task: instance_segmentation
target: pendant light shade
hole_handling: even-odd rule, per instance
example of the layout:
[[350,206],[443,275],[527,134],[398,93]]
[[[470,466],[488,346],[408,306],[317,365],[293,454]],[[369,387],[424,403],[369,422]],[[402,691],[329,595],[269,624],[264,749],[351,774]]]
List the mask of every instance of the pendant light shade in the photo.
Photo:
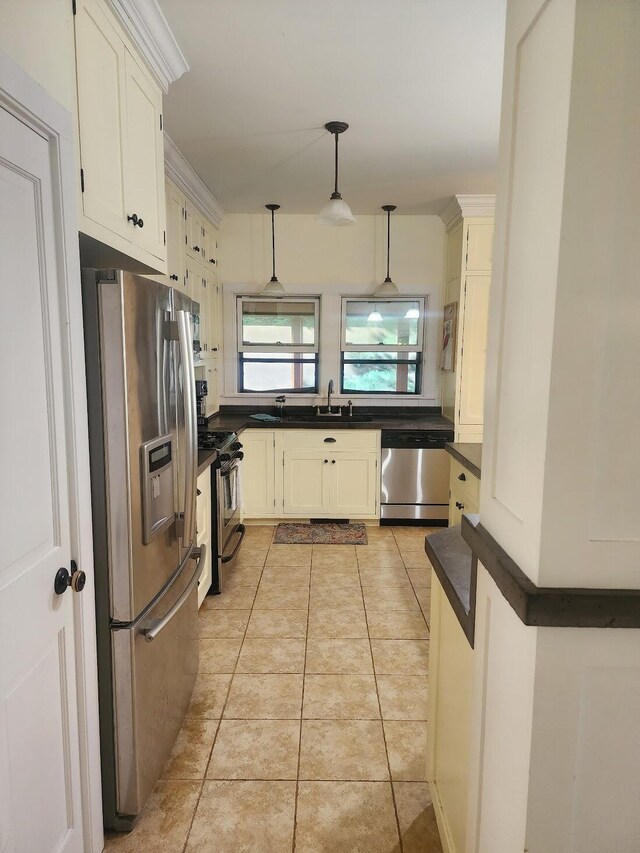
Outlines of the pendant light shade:
[[382,316],[378,310],[376,305],[374,305],[374,310],[368,315],[367,320],[369,322],[382,322]]
[[379,296],[396,296],[399,292],[398,288],[391,278],[389,273],[390,255],[390,213],[396,209],[396,205],[383,205],[382,208],[387,214],[387,273],[384,282],[377,287],[374,291],[374,295]]
[[331,196],[329,202],[324,206],[316,217],[317,221],[323,224],[334,225],[349,225],[356,221],[347,203],[343,200],[338,188],[338,139],[339,135],[349,128],[346,122],[333,121],[325,124],[325,128],[335,136],[335,174],[334,191]]
[[264,206],[271,211],[272,248],[272,276],[269,282],[265,285],[261,291],[261,295],[272,296],[281,296],[285,294],[285,290],[283,286],[277,278],[276,273],[275,238],[275,211],[281,208],[279,204],[268,204]]

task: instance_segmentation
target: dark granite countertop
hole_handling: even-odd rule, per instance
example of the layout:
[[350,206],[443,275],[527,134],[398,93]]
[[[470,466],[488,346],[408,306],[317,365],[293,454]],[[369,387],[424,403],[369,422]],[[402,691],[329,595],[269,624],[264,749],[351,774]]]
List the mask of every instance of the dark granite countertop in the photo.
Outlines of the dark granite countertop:
[[[395,411],[389,408],[388,413],[374,410],[356,409],[355,415],[364,414],[371,417],[370,421],[351,420],[347,417],[320,419],[316,421],[297,420],[295,413],[290,411],[283,420],[265,422],[252,419],[250,415],[255,413],[269,411],[262,407],[245,407],[242,411],[223,411],[209,419],[208,430],[232,430],[238,433],[247,428],[280,429],[359,429],[422,430],[453,430],[453,423],[436,412],[418,411],[414,414],[406,410]],[[311,410],[307,409],[302,412],[303,416],[309,414]]]
[[482,443],[466,443],[457,442],[446,444],[446,450],[473,474],[480,479],[481,475]]
[[474,646],[476,565],[471,549],[461,536],[461,527],[457,525],[429,535],[425,540],[425,550],[456,616],[471,646]]
[[216,456],[216,450],[198,450],[198,468],[197,473],[199,477],[208,467],[209,467]]

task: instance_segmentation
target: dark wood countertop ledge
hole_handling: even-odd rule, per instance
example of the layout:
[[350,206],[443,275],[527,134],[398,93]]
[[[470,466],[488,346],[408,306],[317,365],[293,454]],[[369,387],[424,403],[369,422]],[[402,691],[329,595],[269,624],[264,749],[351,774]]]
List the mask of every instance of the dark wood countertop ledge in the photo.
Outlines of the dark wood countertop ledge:
[[477,477],[481,478],[482,443],[468,443],[454,442],[445,444],[446,451],[451,455]]
[[462,537],[459,525],[430,534],[425,540],[425,550],[429,559],[459,622],[471,646],[474,647],[475,607],[476,566],[471,549]]
[[463,515],[460,532],[476,557],[485,567],[512,608],[525,625],[544,627],[640,628],[640,589],[618,589],[539,587],[534,584],[482,525],[479,521],[479,516]]

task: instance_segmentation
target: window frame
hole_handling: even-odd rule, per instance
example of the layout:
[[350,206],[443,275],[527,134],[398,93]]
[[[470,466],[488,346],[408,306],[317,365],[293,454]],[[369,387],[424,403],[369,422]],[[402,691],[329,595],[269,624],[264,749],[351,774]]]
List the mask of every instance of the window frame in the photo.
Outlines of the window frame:
[[[319,382],[320,362],[319,358],[320,342],[320,315],[321,305],[320,296],[280,296],[242,295],[238,294],[236,298],[237,392],[243,394],[272,396],[276,394],[303,394],[319,394]],[[314,344],[294,343],[274,344],[248,343],[243,340],[243,303],[248,302],[275,302],[294,303],[306,302],[314,304]],[[266,390],[256,390],[245,387],[243,366],[248,363],[268,364],[270,363],[300,365],[300,366],[313,364],[315,368],[315,382],[313,387],[291,388],[277,388]],[[281,353],[285,351],[295,353],[291,358],[268,358],[269,354]],[[252,353],[268,354],[266,358],[252,358]],[[302,355],[313,354],[314,358],[303,359]]]
[[[373,297],[343,297],[341,309],[340,358],[340,393],[351,395],[396,397],[401,396],[420,396],[422,392],[425,329],[427,298],[419,296],[399,296],[380,299]],[[379,305],[397,302],[418,302],[420,312],[415,345],[381,344],[351,344],[346,341],[347,325],[347,305],[354,302]],[[362,389],[345,388],[345,364],[362,364],[375,365],[380,364],[397,366],[407,364],[415,367],[415,390],[398,391]],[[416,353],[415,361],[400,357],[395,359],[345,359],[345,353],[359,353],[357,352],[376,353],[398,353],[401,357],[402,353]]]

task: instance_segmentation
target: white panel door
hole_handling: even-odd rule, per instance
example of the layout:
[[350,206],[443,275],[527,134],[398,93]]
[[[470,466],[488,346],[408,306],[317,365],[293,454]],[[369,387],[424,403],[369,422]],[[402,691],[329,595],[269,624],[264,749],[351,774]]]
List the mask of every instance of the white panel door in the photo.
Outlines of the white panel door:
[[0,542],[0,813],[0,850],[23,853],[82,853],[83,844],[73,595],[70,589],[58,597],[54,592],[54,576],[60,567],[70,568],[69,474],[72,461],[67,455],[65,424],[64,389],[67,358],[61,337],[60,298],[65,292],[56,261],[56,238],[48,142],[0,108],[0,276],[4,305],[0,318],[0,397],[3,415],[0,424]]
[[160,118],[162,110],[162,94],[125,49],[126,126],[125,157],[126,217],[136,215],[143,220],[143,226],[127,220],[130,232],[129,239],[160,258],[166,258],[165,233],[166,223],[163,136],[160,126]]
[[360,452],[350,451],[346,453],[337,453],[331,454],[329,466],[331,474],[331,513],[340,517],[349,517],[353,515],[375,515],[378,489],[377,470],[377,454],[372,452]]
[[286,450],[284,454],[283,513],[304,516],[313,516],[326,515],[330,510],[330,496],[329,455],[316,451],[308,451]]

